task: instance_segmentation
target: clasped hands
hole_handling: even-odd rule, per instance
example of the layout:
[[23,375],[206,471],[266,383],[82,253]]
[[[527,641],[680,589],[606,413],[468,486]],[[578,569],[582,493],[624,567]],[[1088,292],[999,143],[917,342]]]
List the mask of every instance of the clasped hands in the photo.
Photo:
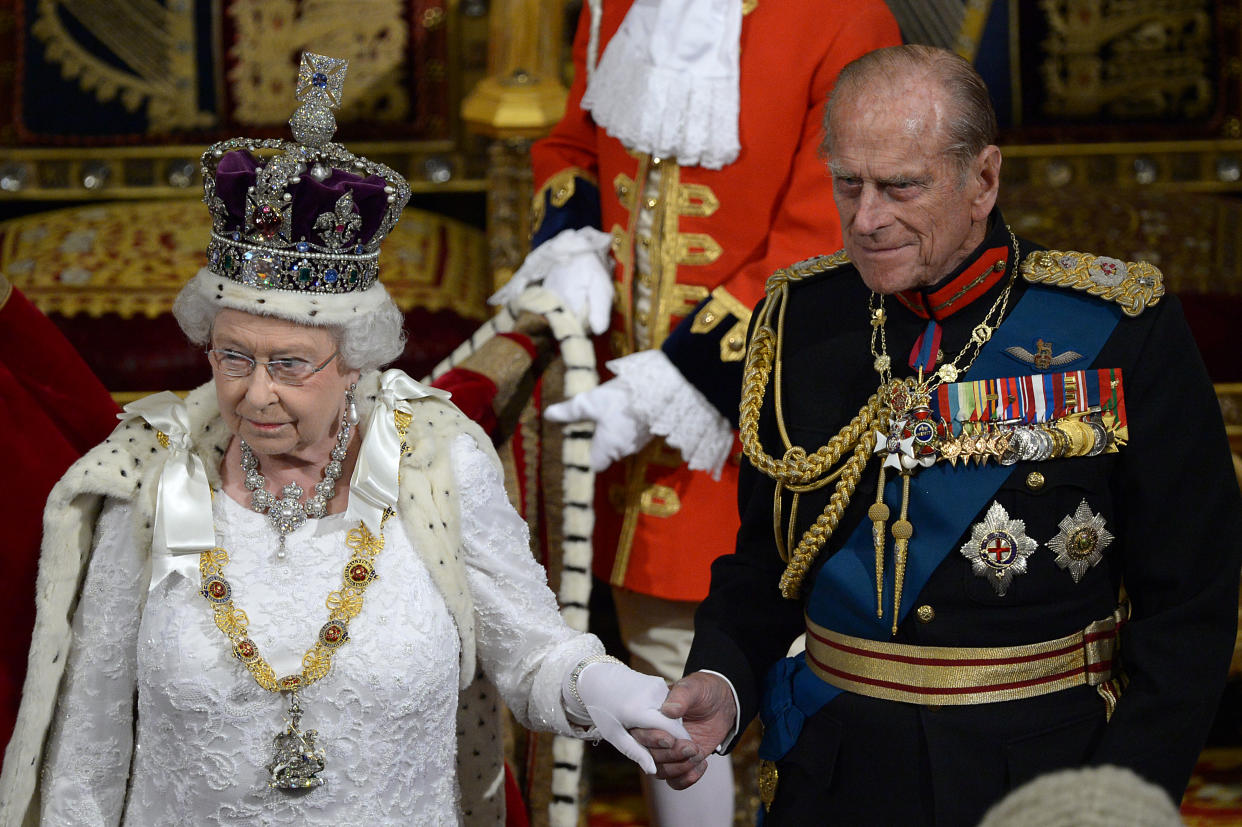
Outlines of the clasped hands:
[[667,781],[673,789],[685,789],[697,781],[707,769],[706,760],[733,730],[737,714],[732,690],[723,678],[712,673],[694,672],[669,687],[661,703],[664,682],[651,676],[643,676],[617,664],[601,663],[584,669],[577,685],[580,695],[601,735],[646,772]]

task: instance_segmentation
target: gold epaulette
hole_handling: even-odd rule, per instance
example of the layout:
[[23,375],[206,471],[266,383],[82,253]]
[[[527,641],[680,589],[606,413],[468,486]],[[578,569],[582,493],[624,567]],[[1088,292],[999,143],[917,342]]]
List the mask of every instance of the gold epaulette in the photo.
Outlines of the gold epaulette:
[[849,263],[847,252],[843,249],[831,254],[816,256],[777,270],[768,278],[765,284],[765,293],[769,295],[776,289],[785,284],[797,281]]
[[1127,262],[1114,258],[1073,251],[1059,251],[1050,250],[1030,253],[1023,261],[1020,271],[1028,282],[1056,285],[1082,291],[1119,304],[1125,314],[1132,317],[1137,316],[1149,306],[1154,306],[1165,293],[1162,274],[1156,267],[1146,262]]

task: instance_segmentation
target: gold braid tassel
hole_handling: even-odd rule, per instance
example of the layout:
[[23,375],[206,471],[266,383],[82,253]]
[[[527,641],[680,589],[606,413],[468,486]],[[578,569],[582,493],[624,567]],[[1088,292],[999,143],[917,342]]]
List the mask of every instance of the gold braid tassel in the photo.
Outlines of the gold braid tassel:
[[885,482],[885,467],[881,465],[878,478],[876,502],[869,508],[868,515],[873,523],[872,533],[875,555],[875,574],[877,618],[882,618],[883,614],[882,601],[882,594],[886,540],[886,523],[891,515],[890,508],[883,501]]
[[906,568],[909,542],[913,533],[913,527],[908,518],[909,495],[911,475],[907,472],[902,473],[903,488],[901,512],[900,518],[893,524],[892,531],[895,541],[894,568],[894,606],[892,634],[896,635],[903,591],[904,577]]
[[780,581],[781,594],[787,599],[798,599],[802,586],[811,565],[827,540],[835,531],[874,448],[874,437],[870,432],[863,435],[853,454],[843,467],[833,493],[823,511],[812,526],[806,531],[792,554]]
[[[782,347],[783,314],[789,281],[802,277],[800,273],[779,273],[769,279],[767,300],[756,323],[747,353],[743,382],[739,430],[744,452],[755,469],[777,482],[776,497],[786,488],[795,495],[820,488],[835,481],[836,486],[823,512],[803,535],[795,549],[789,549],[792,537],[784,542],[787,564],[779,585],[784,598],[797,599],[811,565],[827,540],[835,532],[873,450],[876,441],[874,424],[882,414],[879,391],[869,398],[856,415],[839,433],[811,454],[791,443],[784,427],[779,384],[779,355]],[[765,453],[758,434],[758,424],[765,394],[774,366],[777,370],[775,406],[778,427],[786,449],[782,458],[777,459]],[[778,551],[781,547],[780,505],[774,502],[773,512]],[[790,513],[790,533],[795,514]]]

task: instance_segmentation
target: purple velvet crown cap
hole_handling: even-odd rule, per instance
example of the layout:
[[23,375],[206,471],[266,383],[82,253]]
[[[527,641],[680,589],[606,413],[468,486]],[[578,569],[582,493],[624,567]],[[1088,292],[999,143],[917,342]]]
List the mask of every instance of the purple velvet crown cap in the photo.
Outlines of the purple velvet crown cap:
[[[314,227],[317,218],[325,213],[332,213],[342,195],[348,191],[352,192],[354,211],[361,219],[361,227],[355,240],[357,244],[370,245],[389,207],[386,181],[378,175],[363,176],[333,168],[329,175],[321,181],[308,174],[301,175],[297,184],[290,183],[285,190],[291,197],[292,223],[292,237],[289,242],[306,241],[316,245],[326,245],[326,241]],[[223,201],[227,216],[224,227],[226,232],[237,230],[245,232],[246,194],[255,184],[261,162],[245,149],[229,151],[221,157],[216,168],[216,195]]]

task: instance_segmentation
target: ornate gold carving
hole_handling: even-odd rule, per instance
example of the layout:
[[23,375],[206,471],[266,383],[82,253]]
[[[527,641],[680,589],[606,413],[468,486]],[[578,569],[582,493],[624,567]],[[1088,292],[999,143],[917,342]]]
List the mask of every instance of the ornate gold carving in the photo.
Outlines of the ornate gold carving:
[[704,265],[712,263],[718,259],[724,250],[711,236],[703,233],[680,233],[677,238],[677,248],[676,259],[678,264],[697,265]]
[[295,77],[288,71],[288,58],[313,45],[316,51],[349,60],[349,93],[338,119],[345,121],[361,117],[369,120],[394,121],[411,119],[410,99],[401,82],[403,64],[410,53],[407,26],[402,14],[407,4],[398,0],[368,0],[364,13],[351,14],[349,25],[342,25],[341,6],[328,0],[235,0],[227,8],[236,37],[228,53],[232,63],[228,76],[237,120],[244,124],[267,125],[284,124]]
[[700,184],[683,184],[679,187],[677,205],[679,214],[694,217],[706,217],[715,213],[720,205],[719,200],[710,187]]
[[[145,107],[150,132],[164,132],[215,126],[216,116],[198,109],[197,70],[195,63],[195,33],[196,11],[194,3],[96,3],[83,0],[39,0],[30,32],[45,44],[48,60],[59,65],[65,77],[76,77],[81,88],[94,93],[99,102],[107,102],[119,97],[121,103],[130,113]],[[63,24],[68,17],[110,52],[125,68],[103,61],[87,50]],[[284,113],[293,95],[288,83],[280,95],[277,111]],[[289,78],[288,64],[283,62],[274,76]],[[279,52],[284,58],[300,49]]]
[[1208,0],[1150,0],[1143,2],[1094,3],[1081,0],[1044,0],[1040,4],[1048,22],[1049,35],[1044,44],[1045,57],[1041,70],[1046,90],[1044,109],[1053,117],[1203,118],[1215,105],[1213,3]]
[[1051,250],[1032,253],[1021,264],[1021,272],[1028,282],[1052,284],[1082,291],[1118,303],[1127,316],[1138,316],[1147,306],[1157,304],[1165,292],[1162,274],[1156,267],[1145,262],[1124,262],[1113,258],[1071,251],[1067,252]]

